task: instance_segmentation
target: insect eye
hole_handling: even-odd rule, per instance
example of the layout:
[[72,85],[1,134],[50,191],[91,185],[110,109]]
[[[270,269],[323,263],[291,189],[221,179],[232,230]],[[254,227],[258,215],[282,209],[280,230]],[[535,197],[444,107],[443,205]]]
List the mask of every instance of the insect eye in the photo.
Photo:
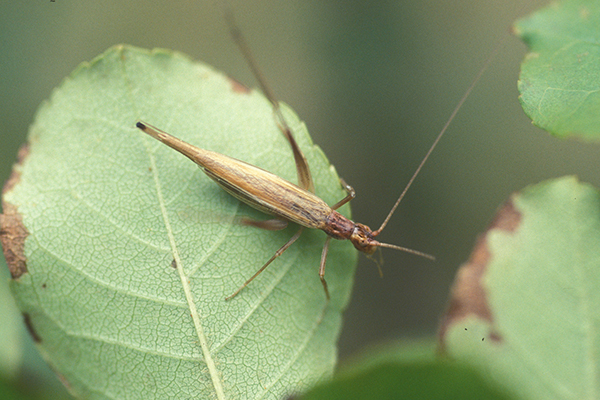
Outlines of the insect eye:
[[355,236],[355,243],[359,245],[360,247],[364,248],[369,246],[369,238],[361,231],[357,231],[354,236]]

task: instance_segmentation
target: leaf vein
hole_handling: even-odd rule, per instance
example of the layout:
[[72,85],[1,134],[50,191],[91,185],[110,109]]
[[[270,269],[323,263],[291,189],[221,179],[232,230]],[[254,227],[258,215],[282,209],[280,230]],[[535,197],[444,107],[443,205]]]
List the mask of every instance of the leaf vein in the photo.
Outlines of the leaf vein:
[[212,356],[200,317],[191,289],[188,278],[185,273],[173,232],[171,228],[170,222],[164,199],[153,153],[148,151],[152,167],[157,196],[166,230],[182,285],[197,335],[211,379],[216,395],[219,400],[225,400],[225,395],[219,372],[217,369],[215,361]]

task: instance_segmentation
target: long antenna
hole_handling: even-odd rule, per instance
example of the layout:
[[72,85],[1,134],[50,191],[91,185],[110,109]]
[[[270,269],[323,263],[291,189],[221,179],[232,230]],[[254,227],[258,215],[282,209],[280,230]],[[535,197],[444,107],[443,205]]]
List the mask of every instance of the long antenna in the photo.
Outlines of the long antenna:
[[503,46],[507,39],[506,35],[488,57],[483,66],[473,80],[465,92],[440,132],[424,157],[389,213],[379,228],[371,234],[375,236],[379,235],[391,218],[396,209],[419,173],[438,143],[472,91],[494,58]]
[[378,242],[377,246],[382,247],[389,248],[402,251],[408,253],[414,254],[422,257],[427,258],[433,261],[435,261],[435,257],[429,254],[416,250],[404,247],[386,243],[382,243]]

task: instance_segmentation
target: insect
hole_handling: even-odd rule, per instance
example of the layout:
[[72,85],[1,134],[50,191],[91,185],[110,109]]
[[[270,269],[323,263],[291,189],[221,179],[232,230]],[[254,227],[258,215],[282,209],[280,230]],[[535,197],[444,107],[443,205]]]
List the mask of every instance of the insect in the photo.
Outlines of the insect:
[[244,224],[270,230],[280,230],[286,228],[290,221],[300,226],[297,232],[252,276],[225,300],[230,300],[238,294],[299,238],[305,228],[320,229],[327,234],[322,253],[319,269],[319,276],[328,301],[330,296],[325,276],[325,266],[331,239],[350,240],[356,249],[368,255],[372,254],[380,247],[396,249],[428,258],[434,260],[433,256],[408,248],[380,242],[376,239],[386,226],[409,188],[466,99],[500,47],[494,51],[466,91],[383,222],[378,229],[372,230],[366,225],[354,222],[335,211],[340,207],[352,200],[355,196],[355,190],[342,179],[339,181],[348,194],[331,207],[314,193],[314,185],[308,164],[280,110],[279,105],[259,70],[242,35],[234,21],[231,13],[226,11],[226,17],[232,35],[254,74],[264,94],[272,104],[276,122],[290,145],[294,156],[298,179],[297,185],[265,170],[228,156],[199,148],[183,141],[142,121],[136,123],[137,128],[181,153],[199,165],[208,176],[227,192],[241,201],[262,212],[275,216],[274,219],[263,221],[244,220]]

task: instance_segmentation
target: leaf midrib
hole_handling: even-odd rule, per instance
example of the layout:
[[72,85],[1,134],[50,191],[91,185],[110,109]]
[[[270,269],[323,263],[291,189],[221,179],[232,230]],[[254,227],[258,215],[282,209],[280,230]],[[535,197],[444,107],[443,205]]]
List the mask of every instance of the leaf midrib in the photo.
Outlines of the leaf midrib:
[[153,178],[155,183],[157,197],[166,231],[182,286],[198,338],[203,354],[205,363],[208,369],[218,400],[225,400],[225,396],[219,373],[209,347],[195,302],[179,253],[166,208],[154,155],[148,148],[145,140],[147,151],[150,159]]

